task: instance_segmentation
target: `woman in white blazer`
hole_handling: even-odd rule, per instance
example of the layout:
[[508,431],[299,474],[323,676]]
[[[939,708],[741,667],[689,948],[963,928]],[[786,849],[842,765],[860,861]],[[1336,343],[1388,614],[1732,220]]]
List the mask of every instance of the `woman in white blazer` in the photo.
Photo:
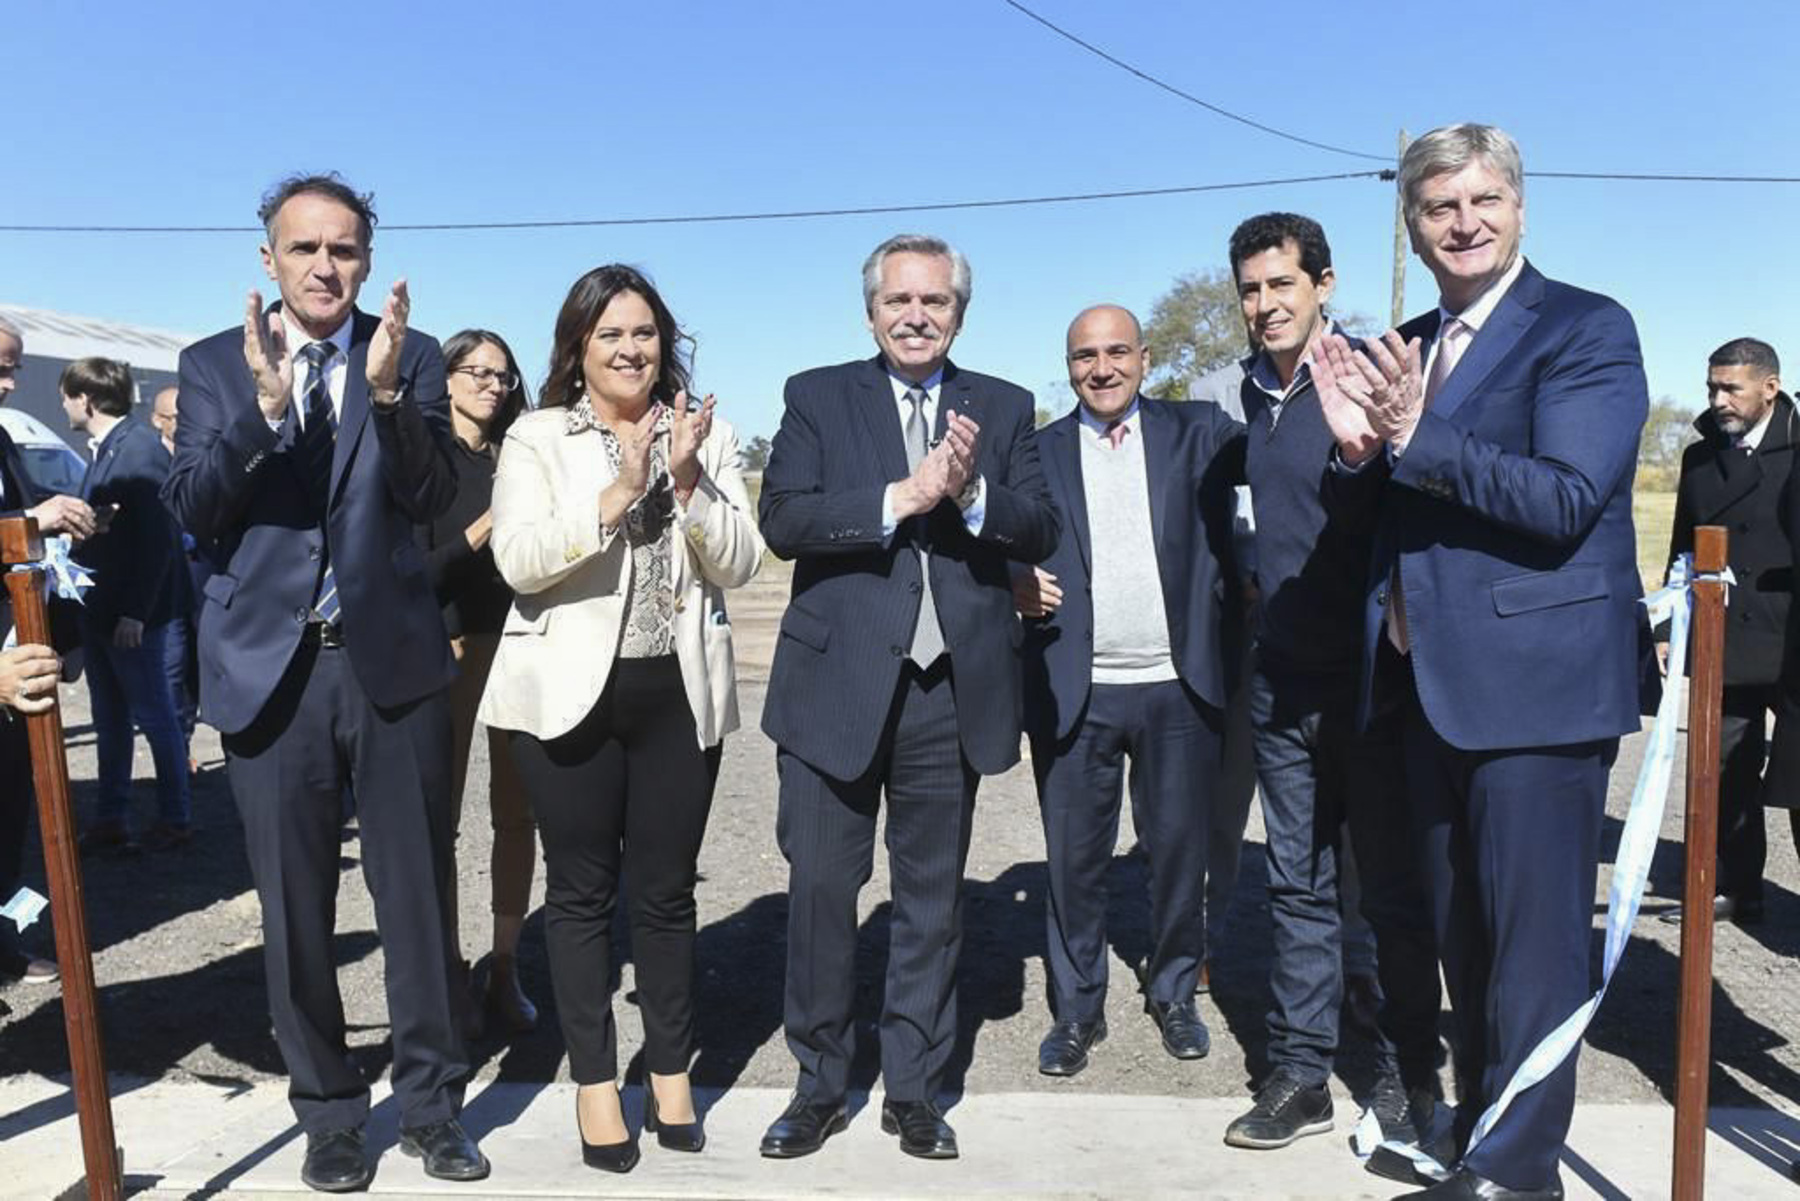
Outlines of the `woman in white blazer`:
[[735,434],[715,413],[712,398],[689,409],[687,341],[654,288],[633,268],[609,264],[578,279],[561,308],[540,408],[516,420],[503,445],[494,485],[492,548],[500,572],[516,594],[478,716],[489,726],[513,731],[514,758],[541,831],[546,863],[546,936],[558,1013],[578,1089],[577,1112],[585,1163],[611,1171],[630,1171],[639,1156],[620,1103],[610,989],[610,926],[621,870],[630,880],[632,943],[649,1081],[645,1125],[664,1147],[698,1152],[705,1143],[686,1074],[692,1051],[692,991],[696,866],[725,734],[738,726],[730,626],[722,593],[753,578],[765,547],[752,519]]

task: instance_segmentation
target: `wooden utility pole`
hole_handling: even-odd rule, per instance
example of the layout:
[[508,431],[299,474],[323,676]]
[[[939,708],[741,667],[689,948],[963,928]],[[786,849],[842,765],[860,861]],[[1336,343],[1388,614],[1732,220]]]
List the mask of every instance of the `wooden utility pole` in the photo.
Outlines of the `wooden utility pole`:
[[[1704,1195],[1704,1162],[1709,1074],[1718,794],[1719,783],[1725,605],[1725,585],[1721,579],[1698,578],[1691,584],[1694,593],[1691,635],[1685,829],[1685,885],[1681,927],[1672,1192],[1673,1201],[1699,1201]],[[1722,526],[1700,526],[1694,532],[1694,572],[1697,577],[1721,573],[1726,566],[1727,532]]]
[[[82,891],[81,873],[73,820],[60,707],[54,703],[46,711],[25,716],[47,874],[65,1021],[86,1176],[87,1196],[92,1201],[118,1201],[122,1196],[120,1157],[115,1140]],[[10,598],[18,644],[51,644],[44,594],[43,570],[13,571],[12,565],[41,561],[44,551],[35,520],[25,516],[0,517],[0,556],[7,568],[5,586]]]
[[[1392,280],[1390,328],[1398,328],[1405,319],[1404,302],[1404,290],[1408,241],[1405,217],[1405,198],[1397,183],[1395,194],[1395,220]],[[1396,169],[1410,141],[1403,127],[1399,132]]]

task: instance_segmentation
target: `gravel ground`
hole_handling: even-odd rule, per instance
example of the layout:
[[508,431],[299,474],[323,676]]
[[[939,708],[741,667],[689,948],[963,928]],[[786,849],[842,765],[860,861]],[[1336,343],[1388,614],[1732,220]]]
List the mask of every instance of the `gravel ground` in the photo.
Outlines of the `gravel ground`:
[[[1107,1010],[1112,1036],[1077,1081],[1052,1081],[1035,1072],[1035,1048],[1048,1022],[1043,963],[1044,847],[1028,765],[982,783],[967,879],[966,935],[961,970],[961,1036],[950,1085],[982,1093],[1049,1090],[1213,1096],[1241,1096],[1263,1053],[1268,943],[1260,819],[1253,815],[1228,939],[1214,951],[1214,990],[1201,1004],[1214,1036],[1212,1055],[1200,1063],[1178,1063],[1164,1054],[1133,985],[1131,969],[1148,948],[1143,859],[1133,853],[1128,809],[1110,876],[1114,985]],[[194,750],[203,763],[194,798],[200,831],[189,847],[163,855],[88,859],[83,870],[111,1071],[144,1078],[246,1083],[282,1074],[267,1020],[260,954],[259,917],[215,734],[203,729]],[[736,599],[745,728],[730,737],[701,865],[697,1084],[787,1087],[794,1072],[780,1033],[786,868],[776,845],[774,750],[758,730],[768,655],[786,588],[778,569]],[[1771,818],[1768,921],[1752,930],[1718,927],[1712,1100],[1719,1105],[1800,1099],[1800,1057],[1789,1037],[1800,1025],[1794,957],[1800,950],[1800,868],[1783,813]],[[1677,929],[1653,920],[1680,892],[1680,795],[1665,816],[1646,908],[1584,1053],[1581,1097],[1591,1101],[1646,1101],[1672,1095]],[[338,926],[340,980],[356,1053],[373,1073],[388,1060],[380,949],[353,837],[345,842]],[[474,1047],[480,1075],[524,1082],[568,1079],[553,1015],[540,915],[533,913],[520,954],[524,981],[547,1017],[536,1034]],[[16,985],[1,994],[0,1073],[62,1074],[67,1064],[57,990]],[[858,959],[859,1084],[875,1080],[875,1033],[887,936],[887,875],[882,855],[863,898]],[[466,813],[459,860],[465,952],[478,956],[485,933],[489,831],[478,801]],[[63,691],[78,812],[94,800],[94,761],[84,685]],[[1636,773],[1642,737],[1627,740],[1614,776],[1607,831],[1609,858]],[[641,1043],[626,961],[616,1004],[625,1055]],[[1344,1083],[1355,1092],[1366,1082],[1367,1056],[1353,1039],[1340,1062]],[[146,822],[153,808],[147,752],[139,751],[137,814]],[[1598,959],[1607,880],[1602,872],[1594,946]],[[485,782],[485,762],[471,771],[471,796]],[[27,874],[42,892],[41,867]]]

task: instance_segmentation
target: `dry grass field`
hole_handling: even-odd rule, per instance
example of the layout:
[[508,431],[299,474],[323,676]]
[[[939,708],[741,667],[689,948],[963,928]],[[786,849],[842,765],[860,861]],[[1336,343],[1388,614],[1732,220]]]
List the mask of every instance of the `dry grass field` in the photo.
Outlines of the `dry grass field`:
[[1675,493],[1638,490],[1633,495],[1633,512],[1637,543],[1638,562],[1646,590],[1652,590],[1662,585],[1667,564],[1667,554],[1675,504]]

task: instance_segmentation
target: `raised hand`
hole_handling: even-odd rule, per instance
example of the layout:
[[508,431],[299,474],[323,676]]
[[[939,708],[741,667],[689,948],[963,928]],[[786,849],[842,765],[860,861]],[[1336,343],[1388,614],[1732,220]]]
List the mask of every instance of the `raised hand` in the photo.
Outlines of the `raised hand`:
[[248,294],[244,325],[244,356],[255,383],[258,404],[267,421],[281,421],[292,399],[293,365],[288,355],[285,323],[265,312],[260,291],[252,288]]
[[1389,330],[1380,340],[1370,339],[1364,343],[1364,351],[1351,354],[1351,362],[1368,386],[1368,396],[1363,405],[1373,431],[1397,450],[1403,450],[1409,440],[1423,410],[1423,375],[1421,367],[1421,341],[1416,338],[1407,343],[1397,331]]
[[401,353],[406,336],[410,309],[410,300],[406,281],[403,277],[395,282],[385,303],[378,328],[370,342],[366,373],[372,401],[391,404],[398,389]]
[[1310,373],[1323,415],[1336,442],[1340,456],[1351,467],[1363,465],[1379,451],[1383,440],[1375,431],[1363,406],[1366,385],[1350,360],[1351,350],[1343,336],[1332,334],[1320,339],[1310,353]]
[[1015,571],[1012,577],[1012,589],[1016,608],[1025,618],[1040,618],[1053,615],[1063,599],[1063,594],[1055,576],[1039,567],[1033,567]]
[[946,436],[938,449],[947,450],[948,460],[946,467],[946,494],[953,499],[960,496],[974,477],[979,444],[980,428],[977,422],[952,410],[946,414]]
[[671,435],[669,469],[674,485],[683,492],[689,492],[697,485],[701,470],[698,454],[711,430],[716,403],[714,396],[709,393],[697,410],[689,412],[687,394],[683,391],[677,393],[671,418]]

